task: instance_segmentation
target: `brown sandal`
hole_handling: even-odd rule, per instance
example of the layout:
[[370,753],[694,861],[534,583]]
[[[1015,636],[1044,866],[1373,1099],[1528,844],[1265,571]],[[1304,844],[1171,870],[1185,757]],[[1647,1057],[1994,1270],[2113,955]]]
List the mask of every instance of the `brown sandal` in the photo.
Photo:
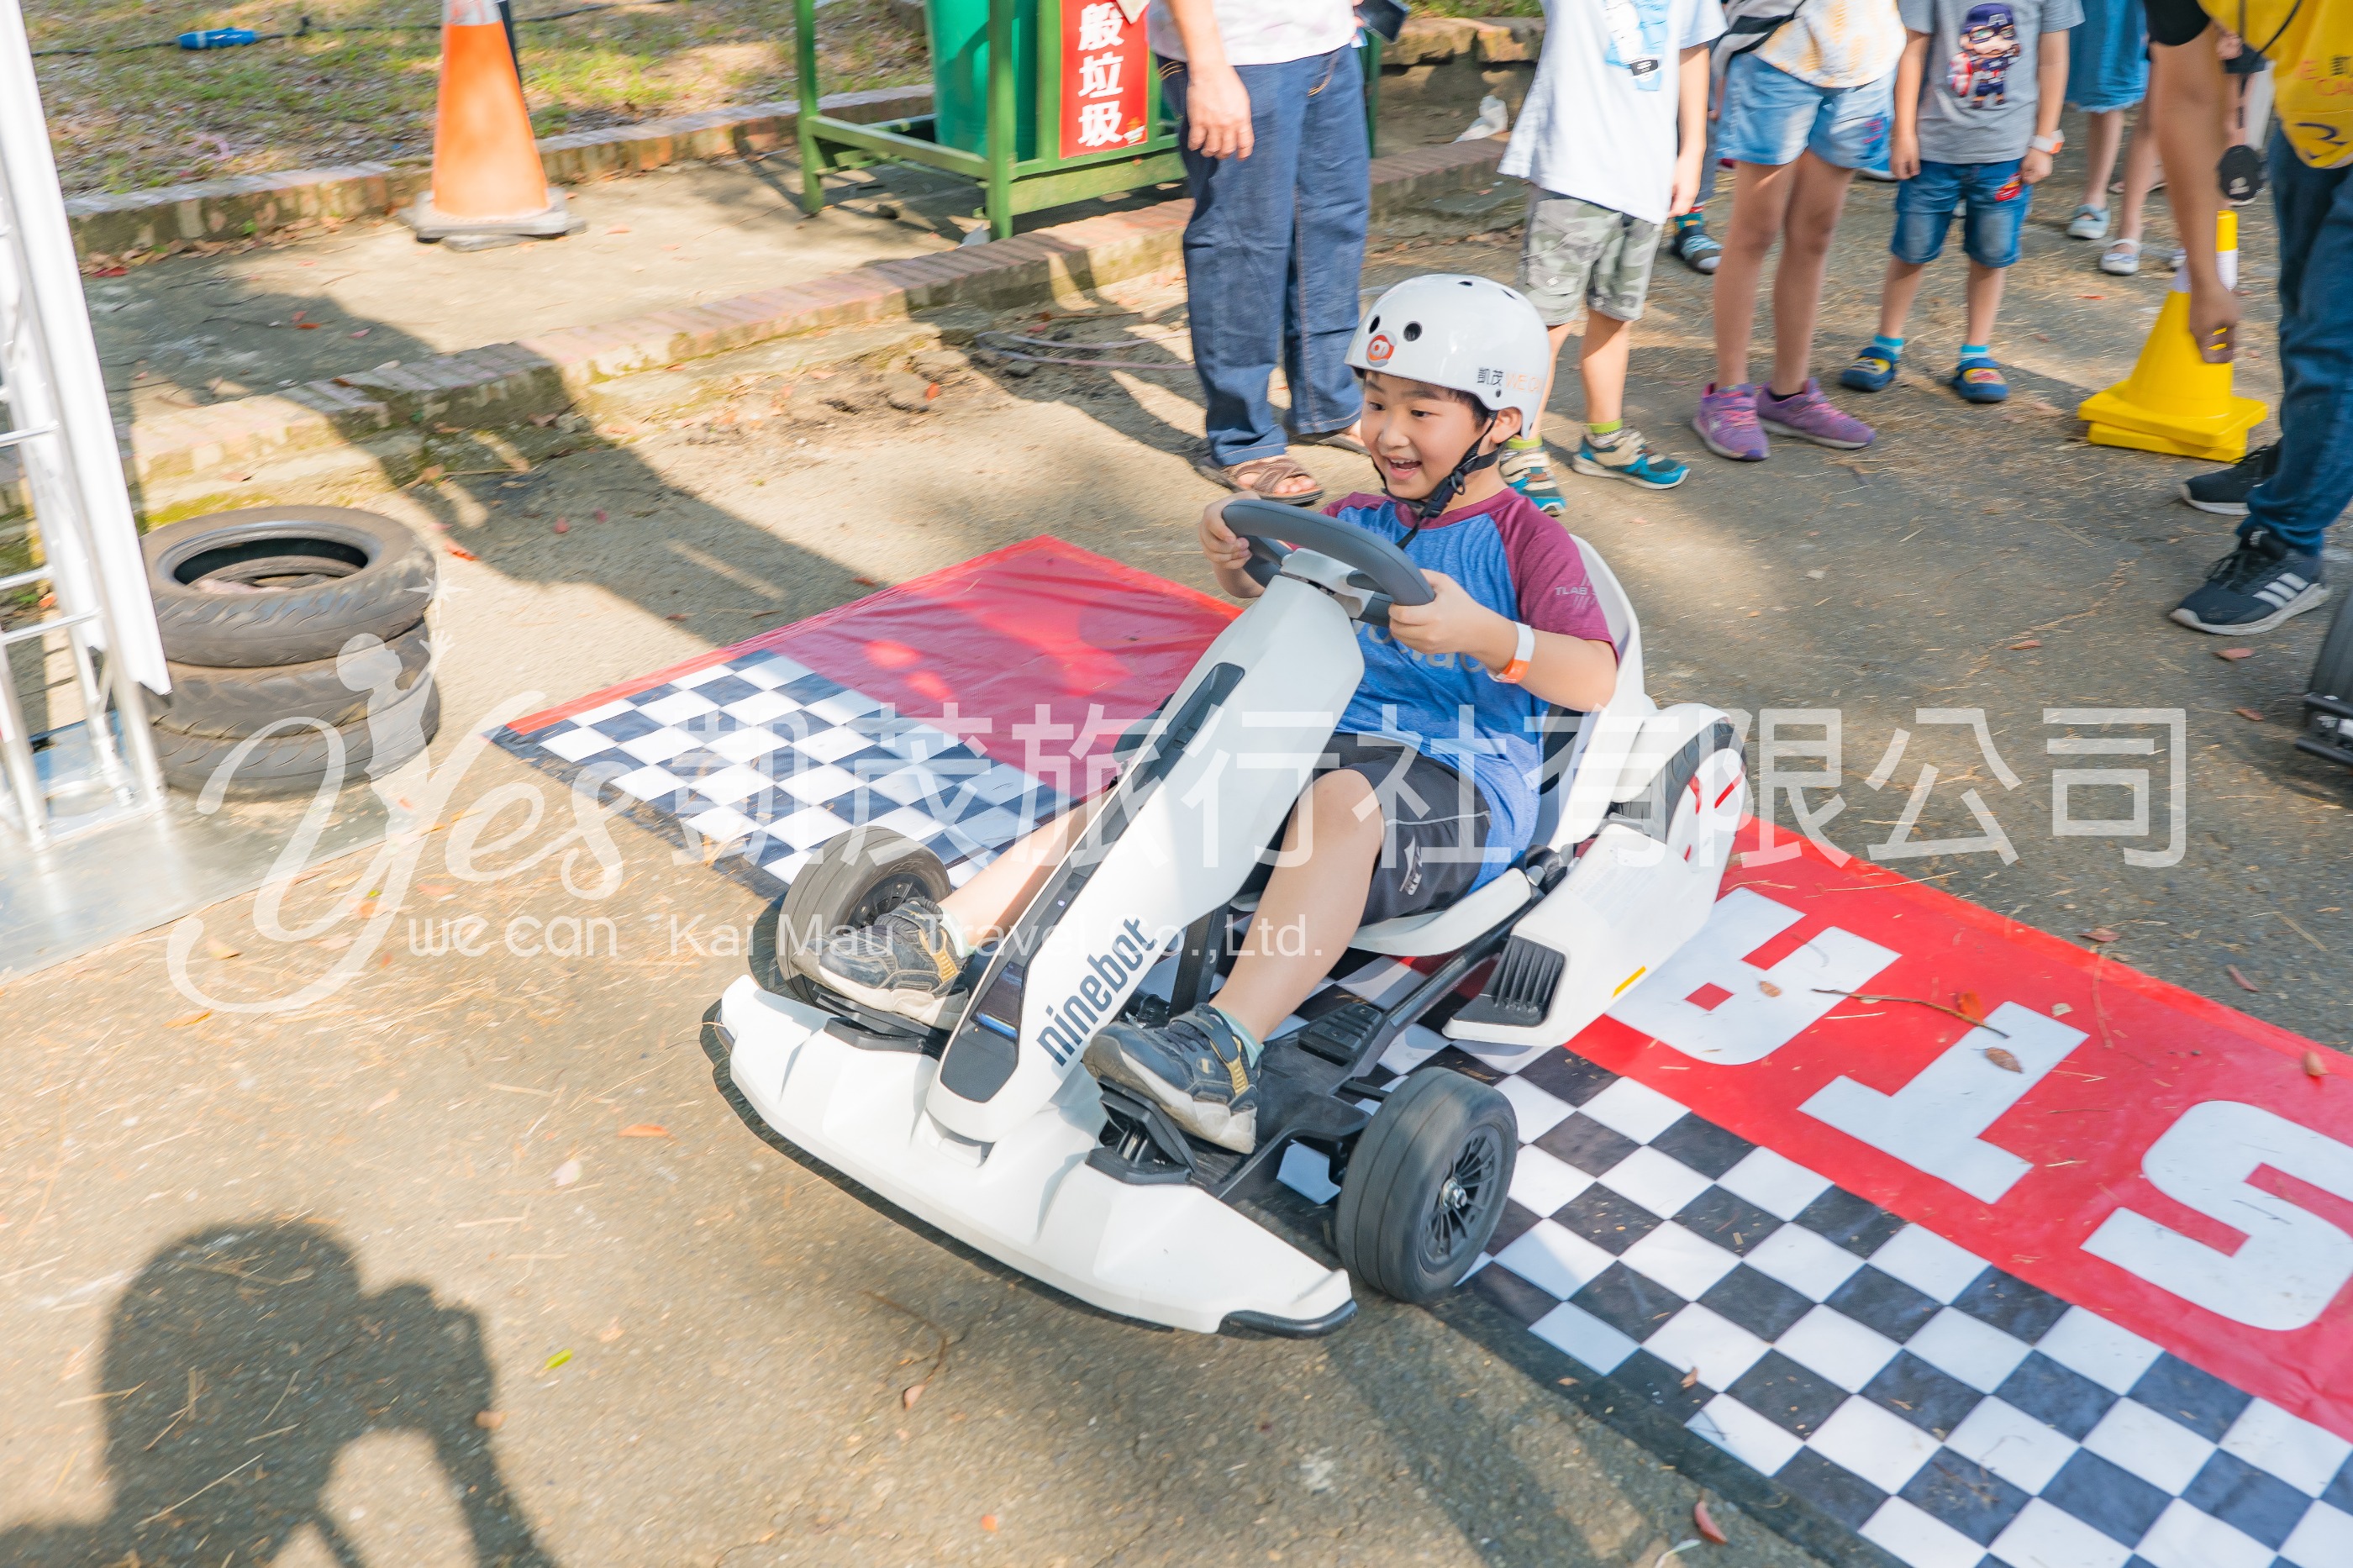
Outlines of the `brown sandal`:
[[1295,477],[1314,479],[1314,476],[1285,454],[1250,460],[1224,468],[1206,456],[1196,459],[1197,470],[1218,484],[1244,494],[1286,505],[1314,507],[1322,501],[1326,492],[1319,481],[1312,490],[1290,494],[1274,493],[1270,487]]

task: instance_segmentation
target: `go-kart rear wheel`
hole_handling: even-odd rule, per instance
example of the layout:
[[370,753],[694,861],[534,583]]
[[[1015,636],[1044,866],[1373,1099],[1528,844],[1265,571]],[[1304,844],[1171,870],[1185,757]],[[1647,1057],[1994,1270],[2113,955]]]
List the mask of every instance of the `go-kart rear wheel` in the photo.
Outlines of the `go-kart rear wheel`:
[[1334,1220],[1334,1238],[1340,1259],[1352,1277],[1393,1299],[1427,1304],[1452,1288],[1485,1247],[1501,1217],[1517,1152],[1516,1118],[1510,1101],[1493,1089],[1450,1069],[1431,1068],[1412,1074],[1390,1094],[1358,1142],[1346,1167]]
[[795,876],[786,891],[756,919],[751,935],[749,966],[755,982],[769,992],[808,999],[806,989],[814,968],[815,945],[831,932],[865,926],[915,896],[944,900],[953,889],[944,864],[934,851],[902,834],[873,827],[860,827],[831,838]]

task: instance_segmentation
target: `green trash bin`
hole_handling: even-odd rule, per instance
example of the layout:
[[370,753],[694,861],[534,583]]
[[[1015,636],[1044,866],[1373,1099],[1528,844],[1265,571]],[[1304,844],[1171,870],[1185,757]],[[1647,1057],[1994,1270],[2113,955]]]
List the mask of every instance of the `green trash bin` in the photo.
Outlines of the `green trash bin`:
[[[927,20],[934,70],[934,104],[935,133],[938,143],[982,155],[987,153],[989,0],[929,0]],[[1012,25],[1012,47],[1015,68],[1016,160],[1025,162],[1037,156],[1037,0],[1017,0]]]

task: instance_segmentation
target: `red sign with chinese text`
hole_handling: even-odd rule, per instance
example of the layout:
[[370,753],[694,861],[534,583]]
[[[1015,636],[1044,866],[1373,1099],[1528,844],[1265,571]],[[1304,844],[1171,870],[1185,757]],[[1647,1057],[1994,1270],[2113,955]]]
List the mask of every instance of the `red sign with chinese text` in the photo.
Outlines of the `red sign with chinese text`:
[[1131,19],[1117,0],[1071,0],[1062,7],[1060,156],[1068,158],[1140,145],[1147,139],[1146,89],[1151,58],[1141,19]]

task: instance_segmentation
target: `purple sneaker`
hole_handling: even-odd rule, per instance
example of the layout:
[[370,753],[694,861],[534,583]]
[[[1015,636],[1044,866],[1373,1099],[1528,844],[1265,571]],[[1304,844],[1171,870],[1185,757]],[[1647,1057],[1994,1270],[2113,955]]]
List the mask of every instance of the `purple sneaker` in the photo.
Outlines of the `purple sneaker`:
[[1692,426],[1710,450],[1725,458],[1739,461],[1763,461],[1769,454],[1769,445],[1758,423],[1757,407],[1758,387],[1748,383],[1721,389],[1712,383],[1704,390]]
[[1765,429],[1839,449],[1857,449],[1869,446],[1875,437],[1873,428],[1833,406],[1820,391],[1818,381],[1810,376],[1799,393],[1785,397],[1777,396],[1767,384],[1755,388],[1755,417]]

